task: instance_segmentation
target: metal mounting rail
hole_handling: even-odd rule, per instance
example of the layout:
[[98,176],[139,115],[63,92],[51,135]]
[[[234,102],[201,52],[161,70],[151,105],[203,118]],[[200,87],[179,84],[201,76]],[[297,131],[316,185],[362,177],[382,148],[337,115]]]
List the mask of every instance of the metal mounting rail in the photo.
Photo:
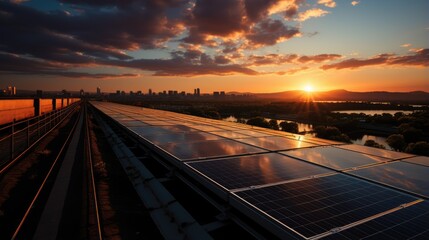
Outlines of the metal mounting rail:
[[148,210],[152,218],[165,239],[194,239],[198,240],[207,239],[212,239],[210,235],[203,228],[163,186],[127,147],[116,133],[96,114],[95,117],[100,125],[119,161],[140,198],[143,203]]

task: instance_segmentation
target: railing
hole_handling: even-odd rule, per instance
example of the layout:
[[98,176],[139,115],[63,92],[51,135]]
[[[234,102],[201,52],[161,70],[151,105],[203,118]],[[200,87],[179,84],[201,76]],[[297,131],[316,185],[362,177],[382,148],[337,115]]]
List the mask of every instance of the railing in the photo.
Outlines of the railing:
[[73,111],[74,111],[79,104],[79,101],[64,108],[57,110],[55,110],[39,116],[33,117],[16,122],[14,121],[8,125],[0,128],[0,166],[4,165],[18,157],[42,138],[56,126]]

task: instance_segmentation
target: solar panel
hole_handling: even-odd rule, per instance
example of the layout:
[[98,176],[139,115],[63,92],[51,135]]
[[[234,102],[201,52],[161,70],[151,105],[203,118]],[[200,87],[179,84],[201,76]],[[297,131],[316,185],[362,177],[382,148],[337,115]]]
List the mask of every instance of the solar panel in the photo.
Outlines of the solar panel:
[[224,138],[209,133],[199,132],[192,132],[188,133],[177,133],[157,134],[149,135],[145,136],[146,139],[155,144],[175,143],[186,142],[193,142],[200,141],[215,140],[222,139]]
[[229,156],[247,154],[255,153],[264,152],[264,150],[244,144],[230,140],[226,139],[224,140],[214,140],[198,142],[186,143],[172,143],[159,145],[160,148],[174,156],[180,160],[200,159],[205,158],[214,157]]
[[288,183],[238,192],[234,193],[251,205],[283,224],[294,230],[303,236],[310,237],[330,231],[398,207],[402,204],[413,202],[416,198],[402,193],[341,174],[338,174],[329,176]]
[[237,132],[229,131],[217,131],[215,132],[210,132],[210,133],[224,137],[232,139],[246,138],[250,138],[252,136],[242,134]]
[[367,222],[329,236],[323,239],[429,239],[429,203],[425,201],[410,206],[388,214]]
[[256,131],[249,129],[245,129],[237,131],[242,134],[243,134],[255,137],[259,137],[270,136],[270,134]]
[[401,152],[398,152],[387,150],[376,148],[359,145],[351,144],[347,144],[349,145],[340,145],[335,147],[354,151],[366,154],[378,156],[393,159],[399,159],[406,158],[414,156],[414,155],[409,154]]
[[388,161],[389,159],[368,155],[342,149],[329,146],[322,146],[324,147],[319,147],[303,149],[280,152],[283,154],[301,159],[307,161],[338,170],[362,166],[370,164],[378,163]]
[[395,162],[391,163],[357,170],[349,172],[352,174],[372,180],[378,182],[390,185],[401,189],[419,194],[424,196],[429,197],[429,168],[425,166],[410,163],[402,162]]
[[147,126],[147,124],[146,124],[141,121],[136,120],[132,120],[130,121],[120,121],[120,125],[121,124],[127,127],[145,126]]
[[421,165],[428,166],[429,168],[429,157],[419,156],[418,157],[414,157],[403,160],[405,162],[407,162]]
[[193,162],[189,163],[189,165],[214,181],[228,189],[234,189],[254,186],[257,185],[268,184],[288,180],[309,177],[320,174],[324,174],[333,172],[327,169],[294,159],[275,153],[268,153],[249,156],[243,156],[224,159]]
[[309,143],[277,136],[272,136],[274,137],[265,137],[253,138],[235,139],[238,141],[253,145],[259,147],[269,150],[275,151],[276,150],[283,150],[300,148],[316,146],[316,145]]
[[[409,154],[355,145],[342,145],[338,142],[261,128],[163,111],[110,103],[93,103],[96,107],[142,137],[156,144],[150,148],[159,154],[176,158],[176,162],[191,180],[198,181],[210,191],[222,197],[231,206],[281,238],[301,237],[306,238],[351,239],[362,238],[385,239],[397,238],[401,239],[414,238],[428,239],[429,204],[415,196],[429,197],[428,169],[428,157],[419,157]],[[337,173],[327,168],[343,171],[345,173]],[[399,191],[391,187],[404,190]],[[274,153],[269,151],[282,151]]]

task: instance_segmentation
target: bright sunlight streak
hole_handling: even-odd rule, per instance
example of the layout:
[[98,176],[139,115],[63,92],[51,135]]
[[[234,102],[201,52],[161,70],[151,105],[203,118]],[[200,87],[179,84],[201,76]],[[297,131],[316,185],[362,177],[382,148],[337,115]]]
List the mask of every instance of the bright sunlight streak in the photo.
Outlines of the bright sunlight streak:
[[312,85],[308,84],[305,86],[304,87],[303,91],[304,89],[304,91],[309,93],[314,91],[314,89]]

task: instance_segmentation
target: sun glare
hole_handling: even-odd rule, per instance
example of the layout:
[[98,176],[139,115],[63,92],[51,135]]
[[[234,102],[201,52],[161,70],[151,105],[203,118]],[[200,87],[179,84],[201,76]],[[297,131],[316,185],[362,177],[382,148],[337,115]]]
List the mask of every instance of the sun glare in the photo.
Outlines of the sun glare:
[[314,91],[314,90],[313,86],[308,84],[309,85],[304,86],[304,91],[309,93]]

